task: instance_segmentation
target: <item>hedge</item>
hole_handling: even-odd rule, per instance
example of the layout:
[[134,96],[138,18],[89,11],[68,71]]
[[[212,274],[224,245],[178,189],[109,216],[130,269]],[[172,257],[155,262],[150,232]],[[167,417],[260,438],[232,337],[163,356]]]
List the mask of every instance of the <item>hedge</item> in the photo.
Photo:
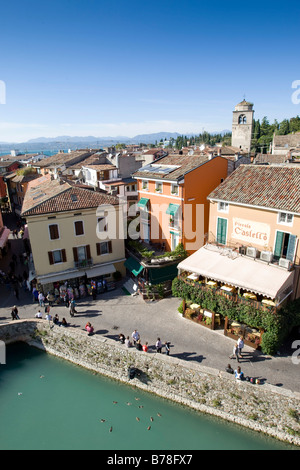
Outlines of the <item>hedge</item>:
[[224,317],[228,317],[232,321],[236,321],[247,325],[252,328],[263,329],[264,333],[262,336],[261,350],[266,354],[272,355],[276,352],[293,328],[300,325],[300,298],[288,304],[274,313],[274,310],[270,308],[257,308],[252,304],[239,303],[229,298],[216,294],[213,289],[205,290],[198,288],[197,285],[188,284],[179,278],[174,278],[172,285],[172,292],[173,296],[182,298],[187,301],[191,301],[198,304],[202,307],[215,312]]

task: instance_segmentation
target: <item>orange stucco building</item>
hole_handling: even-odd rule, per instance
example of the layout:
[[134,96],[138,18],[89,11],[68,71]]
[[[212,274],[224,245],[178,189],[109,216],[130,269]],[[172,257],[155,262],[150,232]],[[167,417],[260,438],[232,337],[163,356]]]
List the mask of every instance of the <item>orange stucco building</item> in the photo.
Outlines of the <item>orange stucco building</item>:
[[222,157],[211,158],[206,156],[180,155],[171,154],[143,167],[132,175],[137,181],[139,198],[138,205],[140,212],[140,233],[141,239],[147,242],[161,245],[168,251],[173,251],[180,242],[188,252],[192,253],[202,246],[208,233],[209,203],[207,199],[208,194],[214,189],[227,177],[228,169],[228,161]]

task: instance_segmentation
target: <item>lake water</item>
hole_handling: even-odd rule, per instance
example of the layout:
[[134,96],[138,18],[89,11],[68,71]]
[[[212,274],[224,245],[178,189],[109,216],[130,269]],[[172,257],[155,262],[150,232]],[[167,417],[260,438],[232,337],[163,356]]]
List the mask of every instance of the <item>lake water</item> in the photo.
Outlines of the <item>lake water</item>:
[[292,449],[293,447],[268,437],[202,414],[126,385],[104,377],[38,350],[25,344],[19,343],[6,347],[6,365],[0,365],[0,450],[76,450],[174,450],[178,449],[193,450],[229,449],[238,450],[271,450]]

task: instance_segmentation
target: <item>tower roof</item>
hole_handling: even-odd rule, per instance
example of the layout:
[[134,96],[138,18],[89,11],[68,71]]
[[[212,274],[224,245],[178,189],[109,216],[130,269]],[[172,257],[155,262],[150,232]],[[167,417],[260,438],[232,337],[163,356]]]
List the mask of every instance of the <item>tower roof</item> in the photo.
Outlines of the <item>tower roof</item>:
[[244,99],[242,99],[244,100],[239,103],[238,104],[238,105],[242,105],[253,106],[253,103],[249,102]]

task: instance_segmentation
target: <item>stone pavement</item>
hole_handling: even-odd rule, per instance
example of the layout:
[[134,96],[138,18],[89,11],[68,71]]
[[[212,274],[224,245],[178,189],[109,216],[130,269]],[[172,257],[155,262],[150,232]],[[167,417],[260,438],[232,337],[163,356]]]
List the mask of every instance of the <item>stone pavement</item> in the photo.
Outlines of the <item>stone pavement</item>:
[[[158,301],[147,303],[138,296],[133,297],[125,294],[121,288],[124,281],[119,284],[115,290],[99,295],[94,302],[91,296],[77,302],[77,313],[74,318],[70,317],[69,310],[63,305],[56,305],[51,308],[52,317],[57,313],[61,321],[64,316],[72,327],[83,329],[88,320],[92,323],[96,335],[101,335],[118,340],[120,332],[129,337],[135,328],[139,331],[142,343],[147,341],[149,345],[149,354],[153,353],[156,340],[159,336],[162,342],[171,341],[171,355],[189,361],[195,361],[205,366],[224,370],[229,362],[234,369],[237,365],[235,359],[229,359],[235,341],[224,336],[222,331],[218,332],[212,331],[187,319],[182,318],[177,309],[180,303],[180,299],[171,297]],[[245,345],[240,365],[246,375],[259,378],[268,383],[294,391],[300,392],[300,354],[296,355],[299,364],[292,360],[292,355],[297,350],[291,348],[292,343],[292,337],[275,357],[270,357]],[[38,303],[32,301],[32,295],[19,288],[19,299],[16,298],[12,290],[8,290],[5,284],[0,284],[0,323],[10,321],[12,306],[17,305],[21,319],[34,317],[39,307]],[[15,252],[17,256],[24,251],[22,239],[11,238],[11,249],[7,257],[0,262],[0,269],[5,271],[9,263],[11,254]],[[16,274],[24,272],[24,265],[17,263]]]
[[[96,335],[101,335],[117,340],[120,333],[130,337],[135,328],[139,331],[142,343],[147,341],[149,345],[149,355],[155,351],[154,346],[158,336],[164,344],[165,340],[171,342],[171,350],[170,355],[189,361],[195,361],[206,366],[223,370],[229,362],[233,368],[237,367],[236,359],[229,359],[233,349],[234,341],[224,336],[222,332],[214,332],[202,326],[181,317],[177,310],[181,300],[177,298],[169,298],[149,303],[145,303],[139,296],[134,297],[125,295],[120,286],[113,291],[98,295],[95,301],[90,297],[80,300],[77,304],[75,317],[70,317],[69,309],[63,305],[56,305],[51,308],[52,317],[57,313],[61,321],[64,316],[72,328],[84,329],[86,322],[90,321],[94,328]],[[294,391],[300,392],[300,383],[299,378],[300,364],[293,364],[291,356],[292,351],[272,357],[265,355],[246,346],[243,351],[243,357],[240,362],[240,366],[246,375],[259,378],[268,383]],[[12,292],[7,292],[5,286],[1,285],[0,290],[0,323],[10,321],[10,313],[13,305],[17,305],[21,319],[34,317],[39,308],[39,304],[32,302],[31,294],[20,291],[20,297],[18,301]],[[44,308],[40,310],[44,313]]]

